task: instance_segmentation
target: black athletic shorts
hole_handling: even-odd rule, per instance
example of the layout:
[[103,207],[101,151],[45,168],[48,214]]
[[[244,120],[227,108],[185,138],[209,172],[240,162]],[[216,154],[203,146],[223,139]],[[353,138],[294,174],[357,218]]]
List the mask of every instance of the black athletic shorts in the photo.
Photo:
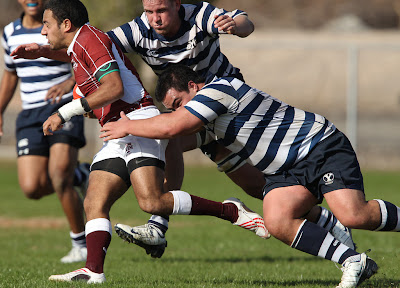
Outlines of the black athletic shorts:
[[49,104],[38,108],[22,110],[18,115],[16,123],[16,134],[17,142],[16,144],[17,156],[32,155],[36,155],[48,157],[50,147],[56,143],[64,143],[69,145],[78,149],[86,145],[86,140],[84,134],[84,120],[82,115],[72,117],[71,120],[64,124],[62,129],[55,131],[53,135],[48,136],[44,136],[43,131],[43,124],[47,119],[50,116],[62,106],[72,100],[72,97],[68,97],[55,104]]
[[318,200],[320,204],[325,193],[341,189],[354,189],[364,191],[363,178],[355,152],[346,136],[341,132],[336,130],[333,134],[319,143],[314,148],[304,159],[293,165],[291,169],[272,175],[266,175],[266,184],[263,190],[263,196],[275,188],[299,185],[306,187]]

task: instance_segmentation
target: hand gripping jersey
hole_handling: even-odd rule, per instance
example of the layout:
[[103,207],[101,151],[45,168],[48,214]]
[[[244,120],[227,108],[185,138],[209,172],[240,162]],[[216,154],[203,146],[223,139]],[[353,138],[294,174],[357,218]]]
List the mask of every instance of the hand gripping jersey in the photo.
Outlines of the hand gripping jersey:
[[185,105],[186,109],[204,122],[206,128],[214,134],[218,142],[225,146],[265,174],[273,174],[279,171],[283,171],[307,156],[316,144],[335,132],[335,126],[321,115],[304,111],[291,106],[263,92],[249,86],[238,79],[230,77],[223,77],[215,80],[201,89],[192,100]]
[[97,90],[100,86],[100,79],[111,72],[119,71],[123,83],[124,91],[124,96],[120,99],[104,107],[92,110],[102,126],[109,121],[117,121],[120,117],[120,111],[124,111],[127,114],[132,111],[147,106],[154,105],[152,99],[143,86],[137,72],[133,65],[123,53],[104,32],[86,23],[78,32],[69,47],[67,52],[71,57],[71,61],[74,71],[75,77],[79,91],[76,91],[76,95],[88,96]]
[[219,31],[214,26],[214,16],[224,14],[231,16],[233,18],[239,15],[248,15],[244,12],[239,10],[235,10],[231,12],[217,8],[206,2],[201,2],[195,5],[187,4],[182,4],[179,13],[182,23],[181,28],[176,36],[171,38],[166,38],[156,33],[149,23],[145,13],[128,23],[114,29],[108,33],[118,46],[123,48],[123,52],[137,52],[143,59],[153,70],[158,75],[170,65],[178,63],[188,66],[205,77],[208,72],[219,77],[226,76],[239,75],[240,71],[232,65],[224,54],[220,51],[219,34],[224,32]]

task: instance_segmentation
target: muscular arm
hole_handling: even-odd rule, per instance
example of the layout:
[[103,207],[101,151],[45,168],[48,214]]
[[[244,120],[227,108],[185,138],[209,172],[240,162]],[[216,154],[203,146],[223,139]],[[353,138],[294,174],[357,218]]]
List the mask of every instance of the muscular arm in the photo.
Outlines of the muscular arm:
[[214,26],[219,30],[227,33],[236,35],[242,38],[249,36],[254,30],[254,24],[250,21],[246,15],[239,15],[233,18],[227,15],[218,15],[220,16],[215,16]]
[[6,109],[13,96],[18,82],[18,77],[16,73],[5,70],[4,71],[0,86],[0,136],[4,135],[3,134],[3,116],[4,112]]
[[185,108],[182,107],[171,113],[165,113],[148,119],[138,120],[129,120],[121,111],[121,120],[114,122],[110,122],[104,125],[100,131],[104,133],[99,136],[106,141],[113,139],[120,138],[130,134],[141,137],[157,139],[169,139],[181,135],[186,135],[194,133],[203,127],[204,123],[198,118],[192,114]]
[[39,45],[35,43],[31,43],[29,44],[25,44],[18,46],[15,50],[11,52],[10,56],[11,56],[15,59],[23,58],[26,59],[36,59],[42,57],[50,59],[57,60],[63,62],[70,62],[70,58],[67,53],[67,49],[56,50],[52,50],[49,45]]
[[[124,90],[121,78],[119,72],[111,72],[103,77],[100,81],[101,85],[96,91],[84,98],[89,105],[90,109],[98,109],[108,105],[114,102],[119,99],[123,96]],[[72,117],[76,115],[83,115],[86,111],[82,110],[84,108],[80,99],[76,99],[69,103],[64,105],[58,110],[58,114],[51,115],[43,124],[43,129],[44,135],[52,135],[54,131],[59,130],[62,126],[62,120],[68,121]]]
[[240,15],[236,17],[235,16],[234,20],[236,24],[236,28],[235,29],[234,34],[242,38],[249,36],[254,30],[254,24],[249,20],[247,16],[243,15]]

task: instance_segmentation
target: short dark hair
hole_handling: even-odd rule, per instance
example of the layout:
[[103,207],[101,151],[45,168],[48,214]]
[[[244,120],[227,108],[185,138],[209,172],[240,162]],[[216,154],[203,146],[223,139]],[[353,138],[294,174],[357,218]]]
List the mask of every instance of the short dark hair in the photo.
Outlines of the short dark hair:
[[82,2],[78,0],[49,0],[45,5],[44,10],[51,10],[55,19],[56,19],[59,26],[65,19],[69,19],[75,27],[81,27],[89,21],[88,13],[86,8]]
[[155,97],[157,101],[162,102],[165,98],[167,91],[172,88],[180,92],[184,91],[189,92],[188,84],[190,80],[197,84],[205,82],[205,78],[194,71],[190,67],[183,65],[179,64],[177,65],[173,65],[168,68],[160,75],[156,86],[155,93]]

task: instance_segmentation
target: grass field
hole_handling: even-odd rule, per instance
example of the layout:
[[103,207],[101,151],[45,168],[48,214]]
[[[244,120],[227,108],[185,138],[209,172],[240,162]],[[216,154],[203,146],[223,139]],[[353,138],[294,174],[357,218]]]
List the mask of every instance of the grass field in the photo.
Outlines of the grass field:
[[[274,239],[263,240],[222,220],[205,216],[172,216],[169,230],[167,234],[168,247],[162,259],[152,259],[136,246],[124,242],[114,234],[108,253],[105,266],[107,282],[100,287],[251,287],[335,287],[340,281],[341,271],[331,262],[307,255],[286,246]],[[0,287],[87,287],[82,283],[54,283],[47,280],[49,275],[64,273],[83,267],[85,263],[71,264],[60,264],[59,259],[67,253],[70,247],[69,230],[56,197],[53,195],[39,201],[28,200],[24,198],[17,184],[16,166],[12,163],[2,163],[0,167],[1,198],[0,205]],[[396,233],[378,233],[355,231],[353,235],[360,252],[372,248],[369,255],[374,258],[380,267],[379,273],[361,287],[400,287],[400,236]],[[261,201],[250,198],[214,168],[186,168],[184,190],[213,200],[222,201],[230,196],[238,197],[256,211],[261,212],[262,208]],[[400,206],[400,172],[365,172],[365,182],[368,199],[384,198]],[[112,223],[120,222],[133,225],[145,224],[149,216],[139,209],[131,189],[123,198],[118,201],[111,211]]]

